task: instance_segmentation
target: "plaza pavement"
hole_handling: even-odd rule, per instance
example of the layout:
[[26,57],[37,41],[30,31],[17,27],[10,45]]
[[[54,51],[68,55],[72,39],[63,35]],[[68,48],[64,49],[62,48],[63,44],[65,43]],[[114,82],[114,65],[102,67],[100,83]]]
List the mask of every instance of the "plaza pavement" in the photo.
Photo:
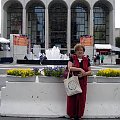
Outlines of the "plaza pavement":
[[[0,120],[70,120],[67,118],[29,118],[15,117],[4,117],[0,116]],[[98,118],[90,119],[84,119],[83,117],[83,120],[120,120],[120,118],[116,119],[109,119],[111,118],[106,119],[102,118],[104,119],[96,119]]]
[[[0,64],[0,74],[5,74],[5,72],[7,69],[14,68],[34,68],[32,67],[42,68],[46,66],[47,65],[27,65],[13,64]],[[70,120],[67,118],[62,117],[64,118],[60,117],[62,118],[33,118],[25,117],[27,118],[23,117],[12,117],[4,116],[0,116],[0,120]],[[102,68],[109,68],[107,67],[112,68],[116,68],[120,69],[120,65],[102,65],[98,66],[92,66],[93,71],[94,70],[98,70]],[[120,118],[111,119],[109,118],[100,119],[99,117],[99,119],[95,118],[94,119],[92,118],[87,119],[83,118],[83,120],[120,120]],[[1,91],[0,90],[0,95],[1,95]],[[0,97],[1,100],[1,96]]]

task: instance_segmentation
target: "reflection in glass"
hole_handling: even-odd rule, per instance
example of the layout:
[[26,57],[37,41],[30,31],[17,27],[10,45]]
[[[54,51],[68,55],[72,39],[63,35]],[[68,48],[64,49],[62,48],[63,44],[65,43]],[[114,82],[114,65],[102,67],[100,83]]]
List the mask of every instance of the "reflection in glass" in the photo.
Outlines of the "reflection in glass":
[[10,34],[22,34],[22,5],[19,3],[16,3],[12,4],[8,7],[7,12],[7,38],[10,38]]
[[109,17],[109,12],[108,8],[104,5],[98,2],[94,7],[94,11],[93,9],[94,13],[94,43],[109,43],[109,19],[108,15]]
[[62,48],[67,48],[67,10],[66,6],[62,3],[56,2],[58,3],[54,3],[50,6],[49,11],[49,39],[50,37],[49,43],[49,47],[58,46]]
[[73,48],[75,44],[79,42],[79,39],[81,35],[87,35],[88,33],[88,10],[86,6],[80,3],[75,2],[72,6],[71,9],[71,48]]
[[28,9],[27,11],[28,15],[28,35],[31,41],[31,42],[32,48],[34,44],[41,45],[41,48],[45,48],[45,8],[42,4],[38,3],[33,3]]

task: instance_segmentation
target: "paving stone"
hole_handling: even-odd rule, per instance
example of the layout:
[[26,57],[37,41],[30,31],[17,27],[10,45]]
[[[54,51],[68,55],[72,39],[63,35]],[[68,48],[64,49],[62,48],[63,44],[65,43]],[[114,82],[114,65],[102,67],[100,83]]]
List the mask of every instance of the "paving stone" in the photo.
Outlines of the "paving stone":
[[[47,117],[43,118],[31,118],[17,117],[4,117],[0,116],[0,120],[70,120],[67,118],[45,118]],[[82,119],[85,120],[120,120],[120,118],[112,119],[108,118],[104,119],[105,118],[99,119],[96,118],[92,119],[94,118],[90,118],[88,119]]]
[[26,118],[14,117],[4,117],[0,116],[0,120],[30,120],[30,118]]

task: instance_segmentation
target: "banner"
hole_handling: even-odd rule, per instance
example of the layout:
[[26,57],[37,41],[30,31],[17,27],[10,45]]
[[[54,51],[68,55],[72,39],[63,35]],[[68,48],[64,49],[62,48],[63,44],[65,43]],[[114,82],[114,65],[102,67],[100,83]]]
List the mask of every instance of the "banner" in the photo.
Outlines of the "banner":
[[85,46],[93,46],[93,37],[88,35],[80,37],[80,43]]
[[21,36],[23,35],[17,36],[14,35],[13,41],[13,45],[23,46],[27,46],[28,44],[28,40],[27,36]]

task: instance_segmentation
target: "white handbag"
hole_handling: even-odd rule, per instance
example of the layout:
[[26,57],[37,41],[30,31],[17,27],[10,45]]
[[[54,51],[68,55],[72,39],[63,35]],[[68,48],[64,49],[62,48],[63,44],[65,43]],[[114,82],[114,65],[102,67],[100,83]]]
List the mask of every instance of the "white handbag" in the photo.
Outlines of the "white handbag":
[[82,93],[82,90],[79,83],[78,76],[71,75],[73,76],[69,78],[70,71],[69,71],[66,79],[64,79],[64,84],[67,95],[70,96],[80,93]]

